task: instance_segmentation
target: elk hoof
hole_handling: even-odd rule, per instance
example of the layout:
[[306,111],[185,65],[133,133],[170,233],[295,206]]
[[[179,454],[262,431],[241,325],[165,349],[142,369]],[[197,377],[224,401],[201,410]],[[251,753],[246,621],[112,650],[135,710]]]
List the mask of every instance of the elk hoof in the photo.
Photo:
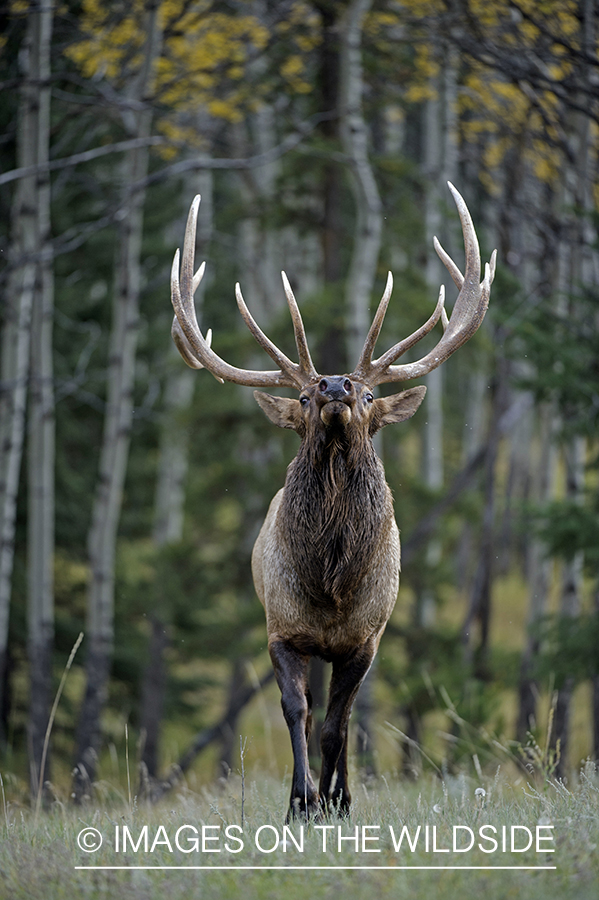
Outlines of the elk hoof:
[[287,825],[292,821],[311,822],[320,822],[323,818],[323,814],[321,804],[316,796],[307,799],[303,797],[291,797],[290,806],[286,819]]
[[335,790],[329,798],[321,797],[320,804],[324,814],[328,819],[332,818],[347,819],[350,815],[351,801],[351,797],[348,791],[340,789],[341,790]]

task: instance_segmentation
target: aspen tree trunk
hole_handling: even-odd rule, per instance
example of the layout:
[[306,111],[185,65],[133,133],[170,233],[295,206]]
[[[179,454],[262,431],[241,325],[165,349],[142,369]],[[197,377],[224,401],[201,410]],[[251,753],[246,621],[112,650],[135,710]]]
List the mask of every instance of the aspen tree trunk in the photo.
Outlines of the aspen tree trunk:
[[[501,258],[521,283],[524,296],[535,295],[538,291],[538,269],[531,270],[526,260],[535,258],[536,231],[530,222],[530,215],[520,213],[523,195],[528,197],[535,190],[535,199],[530,198],[529,205],[542,204],[542,196],[526,168],[526,148],[530,140],[529,130],[526,124],[514,136],[514,142],[503,163],[501,196],[491,207],[498,212],[496,223],[497,239],[492,242],[500,248]],[[498,573],[505,574],[515,562],[525,566],[529,547],[528,535],[522,533],[514,540],[514,512],[526,501],[530,483],[530,456],[534,417],[523,416],[508,437],[509,466],[507,481],[502,498],[501,522],[497,530],[497,551],[495,567]],[[529,365],[525,358],[511,361],[510,368],[511,379],[516,382],[529,374]],[[521,392],[515,386],[510,391],[515,395]]]
[[345,292],[349,328],[348,339],[348,355],[351,366],[358,360],[371,320],[369,309],[376,276],[382,233],[382,205],[368,150],[369,135],[362,108],[364,86],[362,74],[361,41],[363,19],[370,9],[372,0],[350,0],[343,22],[340,61],[340,85],[339,89],[340,133],[343,148],[350,161],[351,182],[355,201],[356,224],[350,265]]
[[[185,483],[188,467],[189,445],[188,434],[182,419],[191,404],[198,373],[184,365],[172,341],[170,341],[169,356],[172,362],[165,388],[165,408],[161,432],[153,537],[157,549],[182,541],[183,535],[185,492]],[[149,778],[156,779],[159,769],[159,744],[167,679],[165,652],[168,646],[170,621],[168,598],[156,598],[155,607],[150,617],[150,633],[147,664],[142,683],[140,730],[142,737],[141,761]],[[213,176],[210,170],[197,172],[189,189],[190,196],[199,192],[202,198],[199,211],[197,234],[203,257],[212,235],[212,196]],[[196,292],[195,298],[198,322],[202,321],[201,312],[205,288],[204,280]],[[187,216],[188,196],[185,202]],[[180,224],[183,230],[185,218]]]
[[[240,173],[242,199],[251,214],[245,216],[240,224],[239,232],[241,253],[241,277],[244,296],[247,294],[256,318],[267,324],[286,305],[280,272],[281,268],[281,256],[279,230],[269,226],[264,214],[277,200],[277,179],[280,169],[279,161],[272,161],[256,169]],[[265,153],[277,144],[276,115],[273,106],[265,104],[251,116],[244,127],[237,129],[240,156],[252,153]]]
[[[88,545],[90,564],[90,580],[88,594],[86,689],[78,723],[73,790],[75,800],[80,801],[90,790],[95,773],[101,731],[100,717],[106,702],[113,640],[114,594],[114,569],[117,531],[120,514],[131,430],[136,349],[139,321],[138,309],[141,273],[141,246],[145,192],[141,191],[131,197],[128,186],[146,177],[148,165],[148,149],[144,147],[127,152],[123,168],[123,205],[125,214],[120,225],[115,280],[106,409],[98,486],[93,509]],[[157,20],[157,4],[153,1],[146,4],[147,27],[142,69],[133,80],[129,92],[131,99],[142,101],[151,89],[155,63],[160,53],[161,37]],[[152,109],[131,112],[130,129],[133,137],[147,138],[151,131]]]
[[[534,423],[533,417],[523,417],[520,421],[510,437],[508,475],[503,499],[505,504],[501,514],[502,521],[498,531],[498,554],[497,569],[499,574],[507,575],[514,563],[524,570],[528,552],[528,540],[523,536],[514,534],[514,521],[517,517],[519,509],[529,500],[531,479],[530,464],[530,453],[532,444]],[[524,368],[514,364],[514,378],[521,377]]]
[[[5,717],[7,702],[7,666],[9,613],[14,553],[16,506],[24,436],[27,387],[30,353],[30,333],[39,247],[38,220],[38,184],[36,174],[17,181],[11,212],[12,226],[10,261],[12,270],[8,281],[2,328],[2,389],[0,393],[0,742],[5,740]],[[45,2],[32,2],[23,46],[19,56],[23,80],[20,91],[17,134],[17,167],[37,166],[40,147],[47,139],[47,133],[40,141],[40,127],[43,117],[40,113],[40,95],[48,90],[41,88],[38,69],[46,33],[41,22],[46,22],[49,13]]]
[[[576,302],[573,296],[581,284],[591,284],[593,271],[592,245],[596,242],[596,233],[591,230],[592,199],[590,119],[581,113],[576,111],[572,116],[573,154],[574,164],[567,162],[564,192],[567,205],[588,214],[573,216],[569,227],[564,229],[566,238],[563,242],[559,276],[564,312],[572,318],[576,318]],[[552,740],[552,745],[557,751],[556,777],[563,777],[566,773],[572,697],[574,686],[574,677],[567,677],[556,696]],[[566,499],[582,503],[585,477],[586,439],[580,435],[569,439],[564,448],[564,459],[566,474]],[[573,558],[564,564],[560,605],[560,614],[567,617],[576,617],[580,614],[584,556],[581,550]],[[581,5],[581,44],[587,53],[593,53],[596,37],[595,4],[585,0]],[[565,418],[567,423],[568,414],[566,409]]]
[[[494,377],[490,386],[491,400],[486,437],[484,478],[483,487],[484,505],[478,545],[478,557],[470,591],[469,604],[461,631],[463,658],[467,665],[471,666],[474,678],[484,681],[489,679],[488,660],[492,593],[493,583],[498,555],[496,547],[496,525],[498,502],[496,486],[498,452],[503,435],[502,418],[511,405],[510,380],[511,373],[510,362],[499,352],[495,361]],[[500,258],[506,259],[510,245],[510,237],[503,227],[500,214],[499,221],[490,221],[491,228],[497,240]],[[504,337],[497,327],[493,335],[493,343],[501,348]],[[478,625],[478,643],[475,645],[474,624]]]
[[[483,444],[485,421],[485,397],[488,380],[486,372],[482,370],[477,370],[469,377],[468,382],[462,451],[462,467],[466,466]],[[457,552],[457,570],[456,574],[458,590],[463,593],[467,592],[471,586],[472,574],[472,560],[474,555],[475,537],[475,525],[468,520],[463,525]]]
[[[532,532],[526,540],[524,549],[528,595],[527,629],[520,667],[518,690],[518,712],[516,724],[516,739],[525,746],[529,732],[534,732],[537,725],[537,706],[539,687],[534,676],[540,645],[538,630],[541,619],[546,614],[553,562],[548,556],[546,545]],[[538,439],[539,448],[535,454],[533,441],[529,449],[528,465],[530,481],[530,498],[532,503],[544,506],[554,497],[557,460],[556,429],[557,411],[554,404],[546,403],[539,408],[537,422],[532,417],[532,424]],[[546,286],[544,300],[552,303],[556,290],[556,256],[557,236],[553,229],[546,229],[539,250],[539,266],[533,268],[528,260],[535,260],[534,244],[536,236],[532,225],[522,222],[522,231],[511,239],[511,246],[522,248],[515,272],[520,277],[526,295],[532,294],[537,281]],[[536,199],[541,215],[550,220],[555,217],[550,213],[554,193],[546,187],[536,186]],[[526,375],[527,371],[524,363],[520,363]]]
[[[464,661],[468,664],[473,664],[473,676],[483,681],[489,678],[488,664],[489,634],[491,615],[492,588],[498,559],[496,519],[499,506],[496,487],[497,471],[497,458],[502,437],[501,420],[508,408],[526,403],[525,398],[512,402],[510,383],[512,372],[510,361],[499,351],[495,363],[494,379],[491,384],[491,406],[486,439],[484,486],[484,507],[478,547],[478,558],[470,592],[469,605],[461,631]],[[514,218],[509,214],[517,203],[517,199],[521,186],[522,168],[519,164],[519,148],[516,153],[516,160],[509,169],[503,184],[503,205],[496,204],[492,207],[493,219],[490,224],[494,239],[490,246],[497,245],[500,259],[508,260],[513,245],[520,246],[513,231]],[[497,326],[492,336],[494,345],[501,349],[505,337]],[[479,633],[478,646],[474,642],[474,627],[477,623]],[[515,422],[516,428],[522,428],[522,424]]]
[[[592,703],[593,725],[593,758],[596,762],[599,761],[599,674],[594,674],[592,681]],[[596,617],[599,618],[599,583],[595,587],[593,602],[593,610]]]
[[[425,172],[427,183],[425,199],[425,218],[426,280],[433,300],[441,284],[447,282],[447,273],[434,250],[433,237],[442,234],[442,208],[446,202],[448,181],[455,182],[457,172],[457,124],[456,115],[457,85],[455,52],[442,44],[438,50],[442,57],[441,73],[434,81],[435,98],[427,101],[424,120]],[[431,491],[438,492],[443,488],[444,478],[443,439],[443,367],[438,367],[426,376],[427,393],[425,399],[424,452],[424,474],[426,485]],[[432,627],[436,617],[436,604],[433,591],[426,586],[417,599],[416,620],[419,626]],[[434,569],[441,560],[441,542],[434,537],[428,544],[426,558],[427,566]]]
[[[344,175],[337,161],[332,160],[323,166],[321,190],[322,200],[322,252],[324,285],[333,287],[341,283],[342,275],[341,250],[341,203]],[[322,111],[333,114],[339,111],[340,55],[340,11],[336,5],[325,0],[315,0],[314,4],[321,16],[322,26],[322,40],[319,50],[319,60],[317,83]],[[317,371],[336,372],[346,371],[346,355],[340,330],[336,325],[330,325],[315,363]],[[333,147],[339,146],[339,122],[333,117],[321,123],[320,131],[324,139]]]
[[[488,655],[494,561],[496,556],[494,542],[495,538],[496,498],[496,469],[497,457],[502,434],[500,425],[502,416],[508,406],[509,386],[508,366],[506,360],[500,358],[497,363],[496,381],[492,388],[492,400],[485,455],[484,492],[484,507],[479,548],[479,557],[473,581],[468,608],[461,631],[464,661],[469,665],[473,664],[473,676],[485,681],[488,677],[487,656]],[[474,626],[476,622],[479,627],[479,638],[478,647],[474,645]]]
[[[356,222],[350,267],[346,284],[345,295],[348,323],[347,354],[351,367],[358,361],[371,321],[370,302],[375,282],[382,235],[382,204],[369,154],[369,133],[363,113],[363,100],[364,86],[362,70],[361,45],[363,21],[371,6],[371,0],[351,0],[343,19],[341,35],[339,99],[340,120],[339,125],[343,149],[350,160],[350,173],[355,205]],[[358,764],[367,775],[375,772],[372,735],[373,685],[376,669],[372,666],[356,697],[354,722],[356,727]]]
[[[423,168],[426,179],[425,206],[425,231],[426,279],[432,304],[438,293],[440,285],[447,282],[447,273],[434,250],[433,236],[439,237],[448,245],[442,234],[443,212],[448,192],[447,180],[454,182],[457,166],[456,81],[454,53],[437,39],[437,52],[442,59],[441,74],[432,79],[431,86],[434,96],[428,100],[424,109],[423,128],[424,159]],[[423,474],[425,483],[431,492],[441,492],[444,482],[443,435],[443,367],[438,367],[425,377],[427,391],[424,403],[425,417],[423,433]],[[409,739],[404,761],[405,774],[413,775],[419,771],[421,762],[416,747],[420,739],[420,711],[410,699],[404,708],[406,719],[406,733]],[[426,582],[416,593],[412,614],[413,625],[418,629],[433,627],[436,619],[436,601],[434,591]],[[434,571],[441,559],[442,545],[436,536],[427,541],[426,568]],[[413,668],[420,664],[409,645],[408,652]]]
[[[537,631],[540,620],[546,612],[552,562],[547,556],[546,547],[537,537],[530,541],[528,568],[528,617],[526,642],[521,661],[518,694],[519,705],[516,729],[516,738],[522,744],[526,744],[527,734],[536,728],[538,687],[533,675],[534,665],[540,649]],[[552,498],[557,456],[554,433],[555,410],[547,404],[541,408],[539,425],[540,453],[537,463],[533,468],[532,494],[534,502],[543,505]]]
[[[54,451],[55,435],[53,383],[52,339],[54,297],[53,260],[50,225],[50,177],[48,172],[40,172],[36,179],[36,228],[39,257],[38,261],[31,336],[30,397],[28,445],[28,473],[29,491],[28,514],[28,650],[30,673],[30,701],[28,731],[28,746],[30,761],[30,785],[32,796],[37,794],[40,778],[49,778],[49,763],[46,755],[45,771],[41,772],[42,754],[51,701],[52,677],[52,654],[54,631],[53,579],[54,545]],[[49,0],[45,0],[28,20],[33,36],[31,48],[31,74],[33,83],[37,85],[37,164],[47,163],[49,158],[50,123],[50,61],[53,8]]]
[[[551,747],[556,750],[556,777],[563,778],[567,771],[571,710],[571,702],[575,684],[573,676],[567,676],[563,684],[556,693],[554,699],[554,710],[553,729],[551,737]],[[571,560],[566,561],[563,566],[560,605],[560,615],[571,618],[579,617],[581,609],[581,596],[583,573],[584,555],[582,551],[578,551]],[[566,472],[566,498],[581,503],[584,487],[584,478],[586,447],[586,440],[581,437],[574,437],[564,448],[564,460]]]

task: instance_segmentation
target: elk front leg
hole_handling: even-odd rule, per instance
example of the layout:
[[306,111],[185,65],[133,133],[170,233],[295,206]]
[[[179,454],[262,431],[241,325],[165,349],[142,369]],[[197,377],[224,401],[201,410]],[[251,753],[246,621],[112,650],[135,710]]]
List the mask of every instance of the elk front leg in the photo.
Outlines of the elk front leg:
[[281,704],[290,735],[294,760],[293,776],[290,801],[290,815],[308,817],[319,812],[318,795],[310,772],[308,756],[307,742],[310,726],[310,707],[307,677],[309,657],[299,652],[285,640],[271,642],[269,650],[277,682],[281,691]]
[[[348,751],[347,743],[349,719],[356,694],[370,667],[376,653],[377,643],[374,639],[361,646],[354,654],[334,660],[326,714],[321,733],[321,751],[322,763],[319,790],[321,804],[326,811],[331,806],[343,814],[348,814],[351,802],[351,796],[348,785],[347,755]],[[337,776],[334,790],[331,796],[331,783],[336,770]]]

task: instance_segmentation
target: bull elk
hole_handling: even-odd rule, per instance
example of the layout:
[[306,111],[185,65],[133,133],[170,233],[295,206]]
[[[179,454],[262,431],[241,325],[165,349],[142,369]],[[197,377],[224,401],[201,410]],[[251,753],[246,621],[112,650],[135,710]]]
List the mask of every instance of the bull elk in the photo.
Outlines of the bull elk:
[[[262,331],[247,309],[238,283],[235,296],[242,317],[256,340],[276,364],[276,371],[253,371],[234,367],[216,355],[198,327],[193,298],[204,272],[204,263],[194,275],[194,252],[199,195],[194,199],[187,222],[180,276],[178,249],[172,267],[173,338],[186,364],[197,369],[206,368],[219,380],[255,387],[292,388],[299,390],[299,400],[254,391],[255,399],[273,424],[296,431],[302,441],[297,455],[288,468],[285,484],[272,501],[252,553],[252,571],[256,591],[266,613],[269,652],[281,694],[282,709],[290,733],[294,762],[289,813],[307,817],[334,809],[347,814],[351,803],[347,765],[348,723],[355,696],[372,663],[398,593],[400,566],[400,540],[383,466],[374,449],[371,437],[384,426],[409,419],[420,406],[427,388],[421,385],[381,399],[372,394],[377,385],[420,378],[441,364],[477,331],[486,312],[495,268],[495,251],[486,267],[482,283],[479,245],[469,212],[459,192],[450,184],[461,222],[465,246],[465,275],[434,238],[435,248],[460,292],[449,320],[445,312],[442,286],[434,312],[424,325],[376,359],[372,357],[392,291],[391,272],[357,364],[352,374],[322,376],[316,371],[311,358],[299,309],[285,274],[281,276],[293,324],[299,363],[292,362]],[[333,663],[326,715],[321,732],[321,776],[317,792],[309,767],[307,746],[311,728],[311,698],[308,686],[308,666],[311,655]],[[436,346],[419,360],[402,364],[394,363],[434,328],[441,318],[444,332]]]

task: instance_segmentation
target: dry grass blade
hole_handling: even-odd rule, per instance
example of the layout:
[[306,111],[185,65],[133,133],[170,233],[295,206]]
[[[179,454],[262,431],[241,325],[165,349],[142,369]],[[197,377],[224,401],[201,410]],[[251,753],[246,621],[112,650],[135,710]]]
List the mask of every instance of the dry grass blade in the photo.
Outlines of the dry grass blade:
[[38,783],[38,787],[35,808],[34,827],[36,826],[41,806],[46,761],[50,737],[59,702],[65,685],[67,676],[84,636],[82,631],[78,637],[71,651],[61,678],[55,697],[48,722],[44,740]]

